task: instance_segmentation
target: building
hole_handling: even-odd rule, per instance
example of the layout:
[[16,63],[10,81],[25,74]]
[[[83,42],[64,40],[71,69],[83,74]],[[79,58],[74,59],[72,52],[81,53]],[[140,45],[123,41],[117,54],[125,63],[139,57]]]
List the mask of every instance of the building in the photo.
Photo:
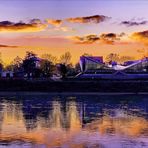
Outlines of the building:
[[101,56],[95,56],[97,57],[91,56],[81,56],[80,59],[79,64],[80,62],[80,67],[82,72],[85,72],[91,70],[102,69],[102,68],[104,65],[103,61],[103,57]]
[[128,61],[123,64],[125,65],[114,64],[108,65],[103,62],[103,57],[88,57],[82,56],[81,58],[80,56],[80,61],[81,73],[77,76],[80,78],[92,78],[109,79],[137,79],[141,78],[148,79],[148,58],[140,59],[142,60]]
[[144,58],[144,59],[133,61],[133,63],[126,66],[125,67],[123,70],[127,73],[129,72],[138,73],[148,73],[148,58]]

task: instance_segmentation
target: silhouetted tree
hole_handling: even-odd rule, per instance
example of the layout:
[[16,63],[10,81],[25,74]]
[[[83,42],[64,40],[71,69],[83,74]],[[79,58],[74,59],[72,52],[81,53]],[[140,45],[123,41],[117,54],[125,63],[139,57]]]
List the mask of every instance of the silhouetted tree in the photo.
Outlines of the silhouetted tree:
[[21,68],[22,70],[22,61],[23,63],[22,57],[21,59],[18,55],[17,57],[15,57],[13,61],[12,61],[10,65],[9,65],[14,72],[18,72]]
[[148,57],[148,48],[142,48],[144,49],[140,49],[136,51],[141,54],[141,58],[143,58]]
[[84,53],[82,56],[88,57],[93,55],[88,53],[87,53]]
[[35,53],[31,52],[28,52],[27,50],[25,58],[23,61],[23,65],[22,65],[24,69],[24,70],[26,73],[28,78],[32,77],[31,76],[31,75],[35,75],[35,78],[37,76],[38,78],[40,71],[37,67],[37,63],[39,60]]
[[56,64],[58,61],[57,57],[53,56],[50,54],[44,54],[40,56],[42,57],[41,58],[48,61],[54,63],[52,64]]
[[55,72],[56,68],[55,64],[56,64],[58,60],[57,61],[57,57],[53,56],[50,54],[44,54],[40,57],[42,58],[41,62],[40,66],[41,65],[40,67],[45,77],[49,77]]
[[75,76],[77,74],[75,68],[72,64],[68,64],[67,66],[66,64],[67,70],[67,76]]
[[70,64],[71,60],[71,53],[69,52],[67,52],[62,55],[61,56],[59,61],[61,61],[59,62],[66,65]]
[[62,56],[61,54],[60,61],[59,59],[60,64],[58,64],[58,70],[62,76],[62,78],[64,78],[68,75],[71,75],[74,70],[73,71],[73,67],[71,63],[71,57],[72,57],[70,52],[68,52],[64,53]]
[[34,52],[30,51],[27,51],[25,56],[25,60],[28,59],[36,58],[37,56]]
[[22,57],[21,59],[18,55],[17,58],[16,56],[12,62],[12,64],[17,66],[18,67],[22,66],[21,65],[23,60],[22,61]]
[[0,65],[0,71],[1,73],[4,68],[3,64],[1,62]]
[[108,62],[114,62],[112,61],[116,62],[119,62],[120,60],[120,58],[118,54],[114,53],[109,53],[111,54],[107,55],[106,60]]
[[125,63],[123,62],[135,60],[135,58],[130,56],[121,56],[120,59],[120,63]]
[[57,69],[58,67],[58,70],[60,73],[63,79],[64,78],[65,78],[68,71],[67,66],[64,64],[58,64]]
[[14,67],[12,64],[9,64],[5,66],[4,70],[9,71],[13,71]]
[[50,77],[52,74],[54,70],[55,66],[54,65],[51,61],[44,59],[42,59],[40,63],[40,68],[43,73],[44,76],[46,77]]

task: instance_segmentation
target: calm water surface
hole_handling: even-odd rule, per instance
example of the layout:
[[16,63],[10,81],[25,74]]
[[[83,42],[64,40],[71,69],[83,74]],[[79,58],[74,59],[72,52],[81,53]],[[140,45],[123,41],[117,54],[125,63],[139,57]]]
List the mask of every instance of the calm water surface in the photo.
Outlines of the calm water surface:
[[10,147],[15,148],[83,148],[148,148],[148,95],[100,95],[102,96],[96,95],[18,95],[16,96],[0,96],[0,148]]

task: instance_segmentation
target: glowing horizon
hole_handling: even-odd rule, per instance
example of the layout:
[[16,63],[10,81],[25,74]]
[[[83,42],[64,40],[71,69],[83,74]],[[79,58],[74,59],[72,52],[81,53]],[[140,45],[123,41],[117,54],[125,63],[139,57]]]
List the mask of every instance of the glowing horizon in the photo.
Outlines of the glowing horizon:
[[116,53],[122,56],[131,56],[137,59],[141,58],[142,54],[139,53],[138,50],[144,49],[148,50],[148,12],[147,8],[148,2],[144,0],[126,1],[117,1],[113,0],[109,1],[105,0],[106,1],[88,0],[87,2],[82,0],[77,1],[73,0],[69,1],[65,0],[35,0],[31,1],[25,0],[20,1],[16,0],[2,0],[0,7],[1,11],[0,20],[0,50],[2,57],[3,61],[7,64],[11,62],[16,56],[24,57],[26,51],[32,51],[40,56],[46,53],[51,54],[58,57],[62,54],[68,51],[72,54],[72,62],[75,63],[78,61],[80,55],[87,53],[97,56],[103,56],[104,58],[110,53]]

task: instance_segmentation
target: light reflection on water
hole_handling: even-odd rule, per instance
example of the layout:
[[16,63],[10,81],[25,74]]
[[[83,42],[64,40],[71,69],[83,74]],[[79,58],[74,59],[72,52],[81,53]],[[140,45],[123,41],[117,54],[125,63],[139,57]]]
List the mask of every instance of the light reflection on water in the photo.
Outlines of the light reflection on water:
[[36,95],[31,96],[31,95],[26,96],[25,95],[12,97],[10,96],[1,96],[0,105],[0,147],[23,147],[28,148],[37,147],[42,148],[46,147],[53,148],[111,148],[135,148],[148,147],[148,96],[144,95],[139,96],[129,95],[113,95],[109,96],[85,95],[72,96],[66,95],[55,96],[44,95],[40,96]]

